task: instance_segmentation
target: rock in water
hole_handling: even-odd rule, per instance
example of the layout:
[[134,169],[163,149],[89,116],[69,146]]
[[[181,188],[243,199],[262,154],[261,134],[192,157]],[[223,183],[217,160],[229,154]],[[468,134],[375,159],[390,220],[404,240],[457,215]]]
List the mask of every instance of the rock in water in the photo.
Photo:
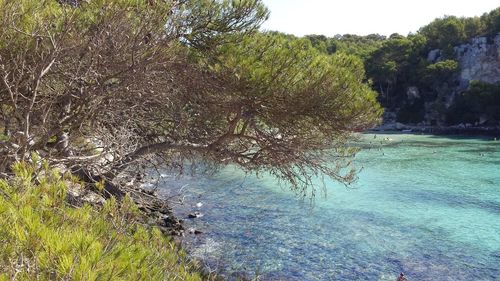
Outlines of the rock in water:
[[194,213],[189,213],[188,216],[188,218],[198,218],[203,216],[203,214],[199,212],[192,212]]
[[191,228],[188,230],[189,234],[193,234],[198,235],[203,233],[202,231],[192,228]]

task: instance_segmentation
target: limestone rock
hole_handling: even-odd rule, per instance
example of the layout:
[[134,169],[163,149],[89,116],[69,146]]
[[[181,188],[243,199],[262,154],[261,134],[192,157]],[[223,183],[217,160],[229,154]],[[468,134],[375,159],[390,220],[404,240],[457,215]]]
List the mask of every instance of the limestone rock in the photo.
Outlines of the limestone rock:
[[189,213],[188,216],[188,218],[198,218],[203,216],[203,214],[199,212],[192,212],[194,213]]
[[438,62],[441,56],[441,50],[439,49],[434,49],[429,52],[427,59],[428,62],[434,63]]
[[105,203],[105,199],[101,195],[89,190],[85,189],[81,184],[77,183],[73,183],[69,181],[65,181],[68,188],[67,193],[67,200],[71,203],[76,205],[80,205],[84,203],[88,203],[92,205],[97,205],[101,206]]
[[492,42],[488,42],[487,37],[482,37],[474,38],[470,43],[461,45],[454,48],[460,68],[460,78],[462,87],[467,87],[470,81],[479,81],[492,84],[500,82],[500,33],[493,38]]
[[397,130],[401,130],[406,129],[406,126],[404,124],[397,122],[395,124],[395,129]]
[[414,86],[411,86],[407,88],[407,92],[406,92],[408,100],[414,100],[418,98],[420,98],[420,93],[418,88]]
[[189,234],[193,234],[198,235],[203,233],[203,232],[197,229],[191,228],[188,230]]

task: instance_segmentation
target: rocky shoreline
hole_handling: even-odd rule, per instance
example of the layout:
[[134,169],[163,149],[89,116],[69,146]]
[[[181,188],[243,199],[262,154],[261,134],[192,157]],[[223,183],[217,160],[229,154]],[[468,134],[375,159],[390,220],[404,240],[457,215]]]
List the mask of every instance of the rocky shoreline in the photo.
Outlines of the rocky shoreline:
[[392,123],[386,123],[371,129],[366,132],[392,132],[407,133],[424,134],[447,135],[455,135],[478,136],[487,136],[496,137],[500,138],[500,126],[475,126],[468,124],[461,124],[453,126],[432,126],[410,125],[409,125],[396,122]]
[[[204,233],[202,230],[194,229],[186,229],[183,223],[183,219],[179,219],[170,205],[169,199],[161,197],[154,189],[150,189],[138,183],[121,185],[117,188],[124,194],[128,194],[133,200],[142,214],[144,223],[148,225],[157,227],[164,233],[171,236],[180,243],[180,238],[188,234],[196,235]],[[500,126],[474,126],[461,124],[456,126],[432,126],[410,125],[395,122],[390,123],[386,123],[366,131],[368,133],[397,133],[420,134],[449,135],[480,136],[488,136],[500,139]],[[70,201],[79,205],[85,202],[95,205],[101,205],[104,201],[104,196],[93,190],[71,187],[69,193],[71,196]],[[186,216],[190,219],[195,219],[204,215],[196,211],[194,211]]]
[[[176,218],[172,209],[169,205],[168,200],[161,198],[155,191],[146,189],[136,186],[121,186],[117,188],[125,194],[129,195],[136,205],[141,213],[141,223],[157,227],[165,234],[172,236],[182,236],[184,232],[184,228],[182,224],[182,220]],[[68,202],[75,207],[79,207],[86,203],[99,208],[105,201],[105,196],[92,188],[85,188],[80,184],[76,184],[67,182],[68,188]]]
[[[135,203],[142,214],[143,222],[148,225],[157,227],[164,233],[171,236],[180,243],[180,238],[187,234],[202,234],[203,231],[196,229],[186,229],[183,224],[183,219],[179,219],[170,205],[169,199],[161,197],[154,189],[150,189],[141,184],[139,179],[139,182],[128,184],[121,184],[115,187],[120,193],[119,198],[124,194],[128,194]],[[451,135],[480,136],[488,136],[500,139],[500,126],[472,126],[469,124],[453,126],[431,126],[411,125],[395,122],[385,123],[364,132],[369,133],[397,133],[420,134]],[[98,206],[103,204],[105,196],[96,190],[82,187],[74,184],[69,187],[69,201],[73,204],[78,206],[87,203]],[[187,218],[194,219],[202,216],[200,212],[194,211],[186,216]]]
[[[144,182],[141,180],[129,182],[128,184],[109,184],[114,186],[103,190],[98,190],[91,184],[81,182],[77,183],[70,181],[65,181],[67,188],[67,194],[66,201],[72,206],[76,208],[81,207],[85,204],[89,204],[95,208],[101,208],[107,199],[114,197],[119,201],[123,199],[125,194],[129,196],[135,204],[140,212],[137,223],[152,227],[156,227],[164,234],[170,237],[180,250],[183,248],[182,243],[182,238],[186,235],[198,235],[204,232],[192,228],[186,229],[183,223],[183,219],[179,219],[174,212],[169,199],[163,197],[157,193],[155,189],[144,187]],[[204,278],[204,280],[223,280],[221,276],[216,272],[205,267],[201,261],[194,258],[189,258],[194,264],[196,269]],[[187,218],[191,219],[195,219],[204,215],[199,212],[195,211],[188,214]],[[109,192],[109,190],[114,190],[117,192]]]

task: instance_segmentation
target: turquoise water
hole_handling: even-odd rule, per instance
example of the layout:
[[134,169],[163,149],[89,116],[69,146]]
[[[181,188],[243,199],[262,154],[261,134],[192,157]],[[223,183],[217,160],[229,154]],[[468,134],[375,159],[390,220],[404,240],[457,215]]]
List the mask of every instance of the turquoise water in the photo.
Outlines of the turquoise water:
[[[201,235],[188,235],[183,242],[193,256],[202,258],[209,268],[220,271],[231,279],[241,276],[253,277],[258,276],[263,280],[395,280],[399,272],[405,272],[409,280],[500,280],[500,142],[484,139],[451,138],[411,135],[379,135],[374,140],[373,135],[365,135],[364,148],[357,156],[357,166],[362,168],[358,181],[351,189],[334,182],[327,182],[327,198],[317,197],[313,206],[307,201],[299,201],[291,192],[279,188],[272,178],[247,176],[235,169],[225,169],[215,176],[184,178],[174,182],[167,177],[163,192],[167,195],[176,193],[183,186],[184,203],[176,208],[181,218],[194,209],[203,212],[203,217],[186,221],[186,226],[203,230]],[[201,207],[194,206],[198,202],[203,203]]]

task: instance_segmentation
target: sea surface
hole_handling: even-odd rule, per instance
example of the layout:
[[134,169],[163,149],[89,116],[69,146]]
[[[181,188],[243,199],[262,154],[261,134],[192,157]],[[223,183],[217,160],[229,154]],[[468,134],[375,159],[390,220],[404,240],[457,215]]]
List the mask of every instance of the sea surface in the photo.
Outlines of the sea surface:
[[[174,206],[180,218],[184,218],[186,228],[194,228],[204,232],[199,235],[186,235],[183,242],[190,255],[200,259],[209,268],[222,273],[230,280],[244,277],[262,280],[395,280],[401,271],[411,280],[500,280],[500,142],[487,138],[440,137],[425,135],[364,135],[361,145],[365,148],[356,156],[356,165],[360,169],[359,180],[349,188],[332,181],[327,181],[327,197],[315,197],[314,204],[298,198],[290,191],[279,187],[275,179],[268,176],[255,177],[230,167],[213,176],[186,176],[179,178],[165,175],[160,183],[161,193],[179,203]],[[194,219],[186,219],[189,212],[200,211],[204,216]]]

